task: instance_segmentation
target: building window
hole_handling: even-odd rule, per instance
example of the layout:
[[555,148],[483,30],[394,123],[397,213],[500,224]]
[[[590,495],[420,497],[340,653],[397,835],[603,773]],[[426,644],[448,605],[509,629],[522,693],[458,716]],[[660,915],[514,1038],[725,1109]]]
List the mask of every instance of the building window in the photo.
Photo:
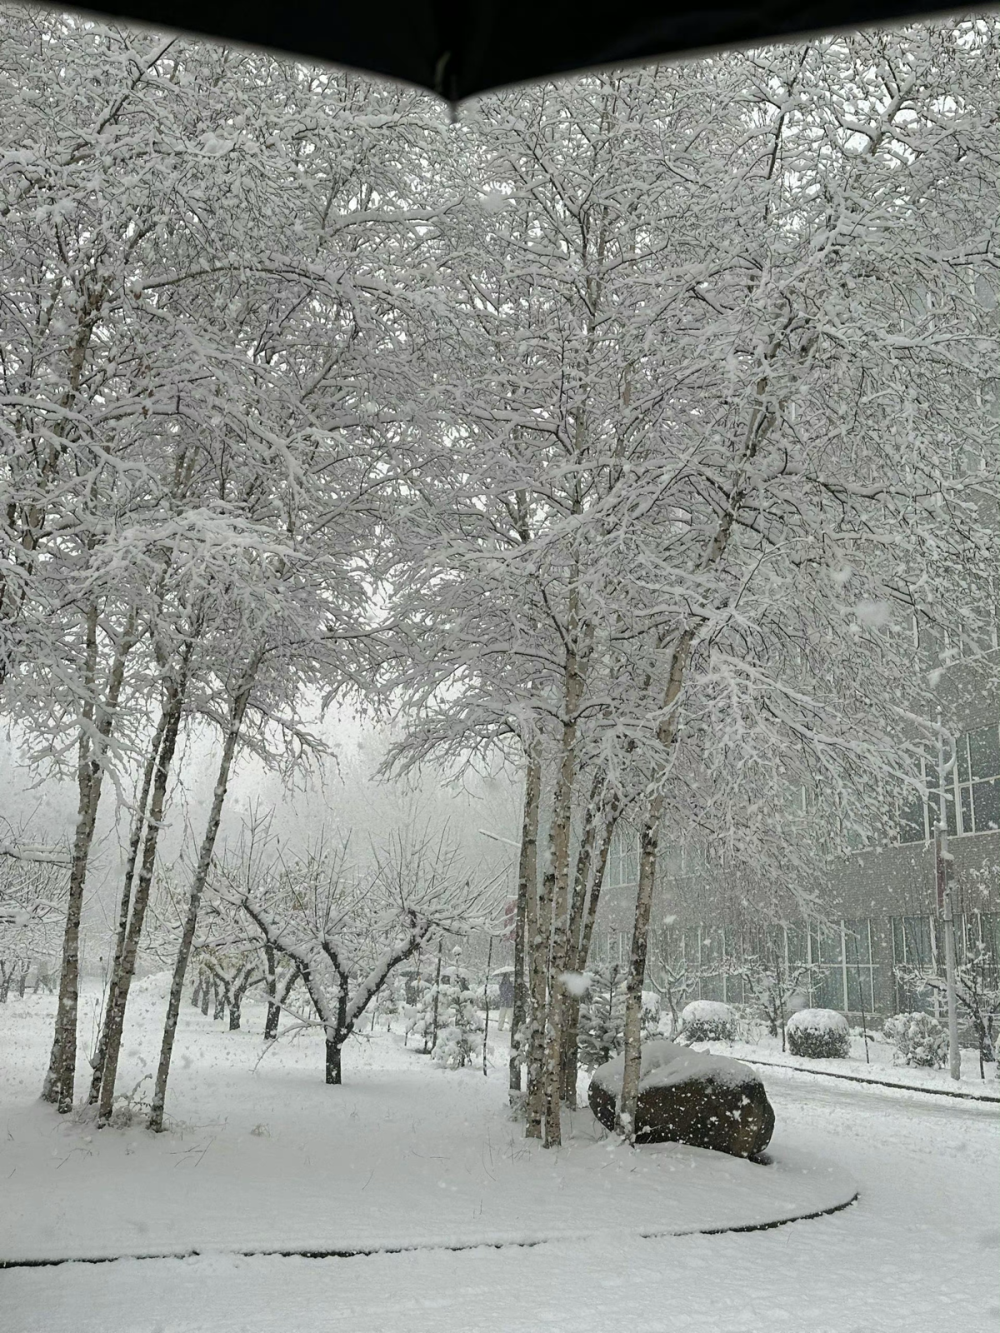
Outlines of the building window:
[[984,832],[1000,828],[1000,727],[989,725],[959,737],[956,770],[960,801],[962,832]]
[[[992,724],[958,736],[956,743],[955,765],[947,776],[944,790],[947,830],[953,836],[1000,830],[1000,726]],[[921,768],[928,799],[910,798],[901,806],[898,816],[898,837],[901,844],[929,841],[939,817],[940,801],[936,760],[924,760]]]

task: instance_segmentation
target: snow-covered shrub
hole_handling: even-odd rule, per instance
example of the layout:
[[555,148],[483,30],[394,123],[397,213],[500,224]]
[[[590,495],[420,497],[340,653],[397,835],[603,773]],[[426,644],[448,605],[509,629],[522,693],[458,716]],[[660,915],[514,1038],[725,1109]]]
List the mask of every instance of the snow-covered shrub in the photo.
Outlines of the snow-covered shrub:
[[733,1009],[725,1003],[705,1000],[695,1000],[686,1005],[681,1014],[682,1034],[688,1041],[735,1040],[737,1019]]
[[433,1060],[447,1068],[456,1069],[470,1064],[480,1049],[483,1021],[478,1010],[474,991],[468,986],[468,974],[458,961],[461,950],[457,946],[453,951],[453,961],[447,973],[443,973],[438,995],[438,1031],[433,1053]]
[[930,1015],[920,1012],[911,1012],[896,1015],[887,1019],[883,1026],[883,1035],[895,1044],[897,1050],[907,1065],[919,1067],[940,1068],[945,1065],[948,1055],[948,1037],[941,1024]]
[[846,1058],[850,1051],[850,1032],[846,1017],[836,1011],[825,1009],[802,1009],[792,1015],[788,1021],[786,1031],[789,1052],[793,1055],[811,1058]]
[[578,1030],[578,1057],[581,1067],[590,1070],[595,1069],[622,1051],[624,1043],[625,988],[622,979],[622,970],[617,964],[609,967],[598,967],[593,970],[590,989],[580,1008]]
[[643,1040],[653,1040],[658,1038],[661,1016],[661,1003],[659,994],[654,991],[643,991],[641,1005],[641,1024]]
[[435,990],[434,983],[418,976],[413,978],[408,978],[406,984],[406,995],[411,998],[402,1008],[405,1040],[408,1044],[412,1037],[415,1042],[421,1044],[424,1054],[429,1053],[434,1028],[433,1017],[433,1001]]

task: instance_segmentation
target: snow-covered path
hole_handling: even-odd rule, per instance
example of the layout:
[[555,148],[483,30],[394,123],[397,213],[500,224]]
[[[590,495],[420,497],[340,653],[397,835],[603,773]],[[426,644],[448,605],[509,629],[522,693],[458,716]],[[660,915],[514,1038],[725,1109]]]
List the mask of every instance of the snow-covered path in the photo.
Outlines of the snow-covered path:
[[[852,1175],[862,1186],[861,1202],[834,1216],[766,1232],[633,1241],[610,1229],[588,1241],[559,1240],[533,1248],[441,1250],[346,1259],[204,1257],[13,1270],[0,1273],[0,1326],[8,1333],[313,1333],[343,1329],[358,1333],[442,1333],[528,1333],[533,1330],[657,1333],[984,1333],[997,1327],[996,1254],[1000,1240],[996,1109],[902,1093],[896,1094],[774,1070],[766,1080],[778,1119],[775,1149],[785,1141]],[[600,1231],[600,1218],[580,1217],[580,1231]]]

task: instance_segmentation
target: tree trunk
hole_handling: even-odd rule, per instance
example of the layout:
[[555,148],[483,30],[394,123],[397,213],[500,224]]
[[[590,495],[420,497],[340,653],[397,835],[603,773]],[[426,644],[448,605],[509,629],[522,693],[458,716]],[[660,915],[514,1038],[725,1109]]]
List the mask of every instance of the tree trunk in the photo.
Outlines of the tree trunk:
[[[664,796],[661,788],[651,797],[641,831],[639,880],[626,989],[624,1036],[624,1064],[622,1088],[616,1119],[618,1131],[634,1142],[635,1122],[641,1066],[641,1005],[648,949],[649,923],[654,892],[658,846],[664,806]],[[664,753],[659,775],[662,780],[666,770],[667,760],[677,738],[677,706],[694,639],[694,629],[689,627],[680,636],[671,655],[670,669],[663,704],[664,716],[657,729],[657,738]]]
[[124,629],[110,670],[105,700],[98,704],[96,693],[98,610],[96,602],[87,611],[85,682],[88,694],[82,715],[87,725],[80,730],[77,768],[78,810],[70,870],[56,1021],[49,1065],[43,1086],[42,1098],[56,1104],[60,1114],[72,1110],[75,1086],[79,968],[80,925],[90,849],[92,845],[104,773],[104,762],[123,684],[126,660],[135,644],[135,623],[132,617]]
[[325,1044],[325,1082],[329,1085],[341,1085],[342,1081],[341,1054],[342,1039],[335,1035],[331,1037],[328,1033]]
[[192,948],[202,896],[209,872],[240,732],[259,663],[259,657],[248,667],[239,691],[234,697],[208,819],[192,884],[182,935],[174,968],[148,1127],[155,1132],[162,1131],[166,1091],[184,980]]
[[[509,1089],[512,1094],[520,1093],[522,1088],[521,1066],[526,1053],[522,1049],[530,983],[525,971],[530,953],[526,939],[529,923],[537,921],[537,847],[541,778],[541,766],[529,747],[520,853],[514,959],[514,1000],[511,1018],[511,1050],[509,1066]],[[529,899],[533,910],[529,910]]]
[[211,986],[208,977],[202,977],[202,984],[200,1009],[203,1016],[208,1016],[211,999]]
[[437,955],[435,983],[432,1011],[432,1031],[429,1049],[425,1039],[425,1053],[433,1053],[437,1043],[438,1031],[440,989],[440,982],[442,966],[442,960],[443,940],[439,940]]
[[113,1000],[108,1006],[107,1038],[101,1076],[97,1128],[105,1126],[111,1118],[125,1014],[154,873],[158,840],[163,821],[167,786],[182,715],[190,648],[187,644],[188,651],[184,654],[179,679],[169,684],[166,708],[168,718],[156,767],[140,868]]
[[242,975],[237,977],[232,986],[230,1002],[230,1018],[229,1027],[230,1031],[240,1030],[242,1001],[247,991],[254,983],[253,967],[248,967],[243,970]]
[[162,709],[145,768],[142,786],[130,837],[129,853],[126,865],[119,905],[119,915],[115,947],[107,997],[98,1045],[92,1064],[93,1069],[88,1099],[89,1104],[97,1104],[104,1075],[108,1047],[111,1036],[112,1012],[115,1007],[122,974],[122,961],[125,953],[134,877],[145,823],[150,791],[161,750],[164,734],[169,718],[168,709]]
[[570,611],[567,624],[566,680],[560,763],[556,784],[550,833],[550,864],[544,877],[551,882],[552,923],[544,1077],[545,1085],[544,1107],[545,1119],[543,1144],[546,1148],[561,1146],[561,1121],[563,1012],[566,993],[563,978],[569,959],[569,871],[572,804],[576,771],[575,750],[578,712],[583,694],[583,680],[575,644],[577,632],[577,594],[575,588],[571,592]]
[[268,1002],[267,1012],[264,1029],[264,1040],[269,1041],[276,1040],[280,1015],[280,1008],[277,1002],[277,958],[274,946],[268,943],[264,947],[266,965],[265,974],[265,985]]
[[226,996],[224,988],[217,978],[213,978],[213,992],[214,998],[213,1021],[220,1021],[224,1018],[226,1006]]
[[655,879],[659,830],[664,799],[658,794],[650,804],[650,810],[641,830],[641,845],[638,890],[627,978],[624,1032],[624,1065],[622,1089],[617,1115],[617,1129],[633,1142],[641,1067],[641,1005],[648,947],[648,933]]
[[488,1076],[487,1056],[490,1012],[489,1001],[489,992],[490,972],[492,964],[493,942],[493,937],[489,936],[488,951],[484,989],[484,1031],[482,1053],[482,1067],[484,1076]]
[[550,881],[545,874],[538,878],[536,869],[536,892],[528,897],[526,917],[526,933],[530,947],[529,970],[529,1017],[527,1079],[527,1109],[525,1133],[528,1138],[542,1139],[545,1104],[545,1023],[551,925]]
[[[594,868],[594,853],[599,820],[601,791],[604,785],[604,773],[597,773],[592,782],[574,874],[568,931],[567,970],[581,972],[586,968],[587,952],[582,945],[588,895],[595,900],[600,886],[592,887],[591,878]],[[562,1044],[559,1080],[561,1101],[571,1109],[577,1108],[579,997],[566,995],[563,1000]]]
[[563,1104],[569,1109],[577,1109],[577,1103],[579,1020],[581,1002],[577,996],[566,995],[563,1000],[562,1042],[560,1074],[560,1094]]

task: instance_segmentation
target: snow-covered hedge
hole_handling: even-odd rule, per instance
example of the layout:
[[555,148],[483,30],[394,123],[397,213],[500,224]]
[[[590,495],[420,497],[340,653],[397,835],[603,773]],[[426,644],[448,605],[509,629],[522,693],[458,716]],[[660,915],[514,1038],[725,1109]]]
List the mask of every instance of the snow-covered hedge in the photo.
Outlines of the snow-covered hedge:
[[811,1058],[847,1058],[850,1050],[850,1031],[846,1018],[836,1011],[825,1009],[803,1009],[792,1015],[787,1024],[786,1031],[789,1052],[793,1055]]
[[703,1000],[696,1000],[685,1006],[681,1014],[681,1027],[683,1036],[690,1041],[724,1040],[735,1041],[737,1021],[734,1011],[726,1003]]
[[887,1019],[883,1026],[883,1035],[894,1044],[907,1065],[919,1067],[940,1068],[945,1065],[948,1055],[948,1037],[940,1023],[930,1015],[919,1012],[897,1014]]

